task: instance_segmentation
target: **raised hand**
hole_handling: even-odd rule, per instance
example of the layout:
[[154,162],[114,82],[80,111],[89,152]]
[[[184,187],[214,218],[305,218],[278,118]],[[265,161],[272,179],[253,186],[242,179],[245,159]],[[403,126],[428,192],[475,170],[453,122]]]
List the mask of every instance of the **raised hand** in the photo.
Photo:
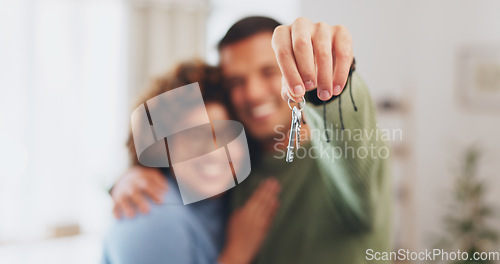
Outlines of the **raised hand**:
[[334,95],[339,95],[346,83],[350,67],[353,60],[352,41],[350,33],[344,26],[340,25],[331,26],[323,22],[315,23],[306,18],[299,17],[290,25],[283,25],[276,28],[273,34],[272,43],[283,77],[282,97],[286,100],[290,97],[295,101],[300,101],[305,92],[317,88],[318,97],[324,101],[328,100]]
[[224,249],[219,259],[219,263],[226,264],[243,264],[250,263],[258,251],[265,237],[279,205],[278,195],[280,191],[280,186],[277,180],[272,177],[263,181],[243,207],[237,210],[232,214],[228,224],[227,241]]

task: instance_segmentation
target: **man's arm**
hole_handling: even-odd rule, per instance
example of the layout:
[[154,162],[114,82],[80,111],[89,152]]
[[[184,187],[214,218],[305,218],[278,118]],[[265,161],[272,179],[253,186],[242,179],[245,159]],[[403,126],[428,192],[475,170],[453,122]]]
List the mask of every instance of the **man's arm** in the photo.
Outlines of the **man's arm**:
[[129,218],[134,217],[138,211],[139,212],[144,214],[149,212],[150,208],[148,198],[157,203],[161,203],[165,192],[168,188],[166,179],[160,170],[156,168],[150,168],[137,165],[130,168],[116,183],[110,192],[114,203],[113,213],[116,218],[120,218],[124,215]]
[[[294,101],[300,101],[305,92],[317,89],[317,95],[322,101],[327,101],[334,95],[342,94],[342,115],[346,131],[341,133],[339,106],[339,98],[327,103],[327,126],[334,129],[329,131],[331,140],[328,144],[325,139],[313,139],[313,145],[320,149],[331,148],[326,156],[317,159],[324,183],[327,202],[331,203],[335,217],[339,217],[355,230],[369,230],[374,223],[375,207],[380,201],[384,191],[390,192],[389,182],[386,178],[386,160],[379,157],[379,152],[385,145],[378,137],[374,104],[365,85],[356,73],[352,76],[352,94],[359,111],[355,111],[347,92],[351,92],[347,89],[342,93],[347,81],[353,59],[352,40],[349,31],[341,25],[330,26],[324,23],[313,23],[306,18],[298,18],[290,25],[280,26],[274,31],[272,44],[283,76],[282,96],[286,100],[291,97]],[[320,129],[324,135],[323,109],[319,107],[312,111],[306,111],[305,119],[311,129]],[[366,157],[361,157],[365,150],[377,152],[374,156],[368,153]],[[346,151],[351,151],[350,156],[345,156]],[[353,137],[356,131],[358,137]],[[345,137],[339,137],[343,133]]]
[[164,194],[167,189],[167,180],[159,168],[151,168],[142,166],[137,157],[132,131],[130,130],[126,144],[130,158],[131,166],[118,180],[109,192],[114,202],[113,213],[115,217],[119,219],[123,216],[133,218],[137,212],[145,214],[150,211],[149,199],[154,202],[161,203]]
[[280,185],[276,179],[270,177],[263,181],[246,202],[244,205],[233,212],[228,222],[227,227],[225,246],[219,257],[219,264],[247,264],[252,262],[260,248],[267,234],[276,212],[279,206],[279,199]]
[[[325,197],[331,204],[334,214],[354,230],[370,230],[376,222],[377,206],[388,206],[382,202],[383,196],[388,194],[382,192],[390,192],[387,166],[389,151],[377,126],[375,106],[367,88],[362,79],[354,72],[352,79],[352,88],[348,84],[346,89],[341,95],[341,105],[343,122],[346,129],[342,130],[339,109],[339,97],[326,105],[326,114],[327,132],[330,138],[330,143],[323,137],[313,139],[313,144],[318,150],[318,163],[325,188]],[[312,129],[320,130],[319,134],[324,135],[323,107],[314,107],[314,111],[308,111],[307,119]],[[352,89],[353,98],[357,107],[357,112],[350,98],[350,89]]]

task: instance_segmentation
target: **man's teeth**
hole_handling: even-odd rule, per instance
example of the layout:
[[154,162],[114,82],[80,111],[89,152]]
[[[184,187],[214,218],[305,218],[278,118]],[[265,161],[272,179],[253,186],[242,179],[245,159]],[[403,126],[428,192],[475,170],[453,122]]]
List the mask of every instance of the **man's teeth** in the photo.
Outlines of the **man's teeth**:
[[255,118],[257,118],[269,115],[270,114],[274,113],[274,112],[276,108],[274,104],[272,103],[266,103],[268,104],[263,104],[252,109],[252,113]]

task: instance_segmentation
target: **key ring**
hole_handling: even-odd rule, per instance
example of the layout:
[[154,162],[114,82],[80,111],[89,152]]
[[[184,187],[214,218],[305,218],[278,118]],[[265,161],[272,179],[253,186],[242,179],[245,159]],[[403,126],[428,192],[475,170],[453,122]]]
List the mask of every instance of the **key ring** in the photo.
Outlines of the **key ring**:
[[[302,98],[303,101],[298,103],[299,107],[300,106],[302,102],[304,106],[301,108],[299,108],[299,111],[302,111],[303,110],[306,103],[306,101],[303,95]],[[292,108],[290,104],[291,98],[289,98],[288,101],[288,105],[291,110],[292,110]]]

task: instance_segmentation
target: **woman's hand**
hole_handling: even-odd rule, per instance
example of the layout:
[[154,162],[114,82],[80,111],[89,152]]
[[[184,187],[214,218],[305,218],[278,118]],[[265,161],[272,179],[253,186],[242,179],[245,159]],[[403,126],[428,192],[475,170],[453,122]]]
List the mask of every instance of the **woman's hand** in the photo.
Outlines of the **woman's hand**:
[[224,249],[219,258],[219,263],[226,264],[243,264],[250,263],[258,251],[265,237],[279,205],[278,195],[280,191],[280,186],[277,180],[272,177],[263,181],[243,207],[236,210],[232,215],[229,221],[228,226],[227,241]]

